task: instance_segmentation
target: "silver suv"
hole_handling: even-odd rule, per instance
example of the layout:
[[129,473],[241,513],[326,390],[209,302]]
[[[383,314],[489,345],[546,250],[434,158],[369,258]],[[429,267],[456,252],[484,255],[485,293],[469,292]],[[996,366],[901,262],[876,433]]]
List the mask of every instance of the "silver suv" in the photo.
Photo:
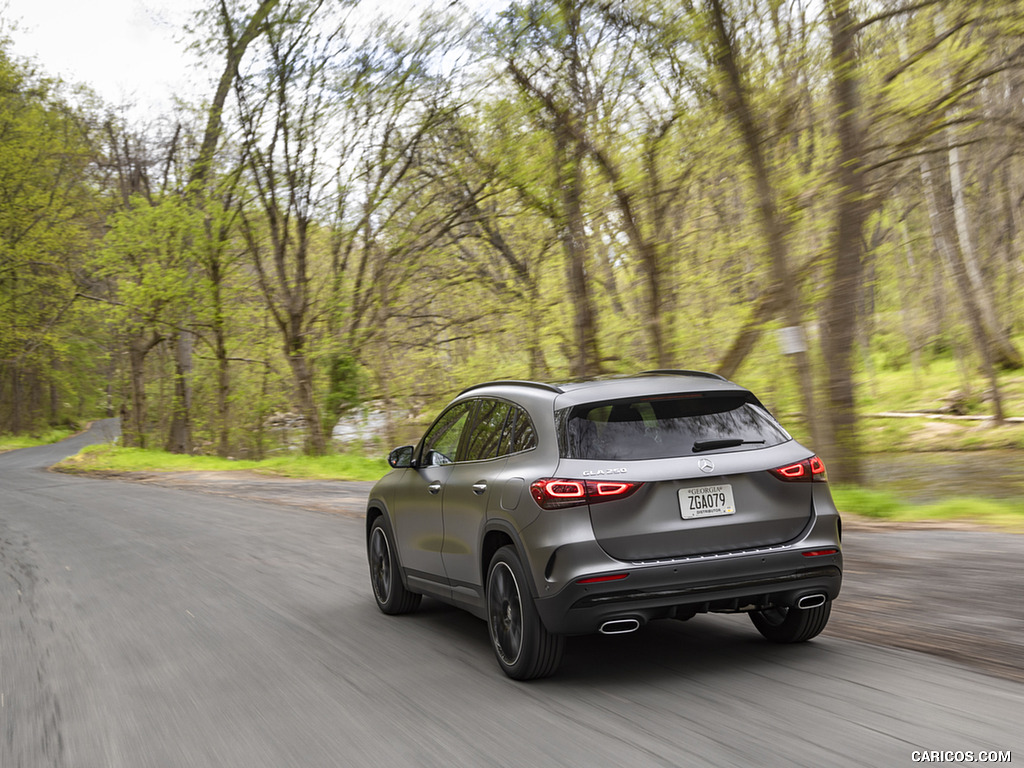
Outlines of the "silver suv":
[[841,585],[841,522],[830,494],[823,463],[814,453],[793,440],[751,392],[716,375],[692,371],[652,371],[634,376],[556,385],[524,381],[496,381],[467,388],[447,406],[417,445],[394,449],[388,457],[393,469],[370,491],[366,519],[367,548],[372,589],[379,608],[388,615],[415,611],[423,594],[454,604],[485,620],[499,665],[508,676],[522,680],[550,675],[558,668],[566,635],[630,633],[656,618],[688,619],[701,612],[747,613],[760,633],[772,642],[805,642],[823,630]]

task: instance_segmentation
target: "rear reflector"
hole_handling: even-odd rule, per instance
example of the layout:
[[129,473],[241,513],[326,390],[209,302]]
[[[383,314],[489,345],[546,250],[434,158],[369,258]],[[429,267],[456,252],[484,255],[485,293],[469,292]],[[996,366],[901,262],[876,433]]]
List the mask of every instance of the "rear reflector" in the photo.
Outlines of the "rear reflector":
[[788,482],[827,482],[827,475],[823,461],[817,456],[813,456],[808,459],[792,464],[769,470],[775,477]]
[[545,509],[558,509],[626,498],[637,490],[643,484],[634,482],[584,480],[549,478],[544,478],[531,483],[531,494],[539,506]]
[[577,584],[585,585],[590,584],[616,581],[624,579],[630,574],[627,573],[623,573],[617,574],[603,576],[591,577],[577,580]]
[[837,554],[838,550],[834,548],[827,549],[803,552],[803,556],[808,557],[812,557],[832,555]]

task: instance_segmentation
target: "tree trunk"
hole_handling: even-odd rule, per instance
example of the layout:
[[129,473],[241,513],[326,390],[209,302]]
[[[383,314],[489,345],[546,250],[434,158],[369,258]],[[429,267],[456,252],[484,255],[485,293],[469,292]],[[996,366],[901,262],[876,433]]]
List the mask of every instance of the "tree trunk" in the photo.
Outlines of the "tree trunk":
[[130,377],[130,391],[129,408],[127,412],[122,407],[122,426],[123,444],[128,447],[147,448],[146,424],[147,417],[145,367],[145,360],[150,351],[165,339],[154,331],[149,337],[140,335],[131,338],[128,345]]
[[788,262],[788,247],[786,239],[786,225],[778,210],[767,163],[762,150],[762,137],[748,102],[721,0],[709,0],[714,36],[714,60],[724,76],[722,91],[723,102],[738,126],[743,144],[754,178],[758,217],[771,262],[772,291],[779,291],[783,318],[800,342],[793,347],[790,356],[803,403],[805,422],[813,445],[821,443],[818,413],[815,404],[814,385],[809,356],[804,340],[803,314],[797,289]]
[[230,454],[230,372],[226,346],[224,335],[221,329],[215,329],[215,354],[217,362],[217,406],[218,428],[218,455],[224,459]]
[[973,339],[980,355],[984,374],[990,384],[993,402],[993,414],[997,423],[1002,423],[1004,418],[1002,403],[991,340],[986,330],[975,296],[969,287],[964,260],[958,256],[956,236],[949,231],[953,226],[952,199],[936,176],[927,157],[921,157],[920,164],[923,184],[935,246],[953,281],[953,286],[964,310]]
[[[214,157],[223,129],[223,111],[242,60],[250,44],[263,32],[269,16],[281,0],[263,0],[238,35],[232,28],[226,5],[221,6],[220,22],[225,38],[225,60],[212,101],[207,111],[207,119],[198,155],[192,165],[186,190],[186,200],[201,208],[205,208],[207,198],[205,186],[210,176]],[[212,269],[207,270],[214,285],[216,312],[214,349],[217,363],[218,456],[226,457],[230,451],[229,406],[230,379],[219,293],[221,276],[219,262],[215,262]],[[191,451],[192,436],[190,422],[185,422],[184,433],[175,435],[173,426],[170,444],[180,446],[188,445],[187,451]],[[182,394],[189,409],[191,393],[186,382]],[[179,355],[179,360],[191,372],[191,360],[182,361]],[[211,227],[207,226],[207,237],[212,237]]]
[[281,0],[263,0],[237,38],[230,22],[226,5],[221,5],[222,15],[219,20],[225,32],[225,61],[212,102],[207,111],[207,121],[199,153],[192,167],[188,186],[190,194],[202,196],[202,188],[208,178],[216,149],[223,129],[223,110],[243,57],[248,47],[263,30],[271,12]]
[[122,442],[125,447],[145,448],[145,434],[144,430],[145,416],[145,389],[144,366],[145,353],[135,338],[129,343],[129,402],[127,410],[122,409]]
[[[781,314],[783,294],[778,285],[772,284],[760,295],[753,298],[756,302],[750,317],[734,338],[730,347],[716,369],[717,373],[727,378],[733,378],[745,359],[755,347],[767,323]],[[794,273],[795,289],[798,291],[820,259],[816,256],[803,263]]]
[[584,150],[564,126],[556,126],[556,138],[562,173],[560,190],[564,219],[564,226],[561,239],[566,256],[567,284],[574,307],[574,347],[570,355],[570,368],[572,377],[585,378],[600,373],[600,356],[597,342],[596,321],[591,288],[587,275],[587,247],[585,221],[582,210]]
[[863,134],[859,121],[860,114],[855,43],[856,26],[848,0],[831,0],[828,4],[832,39],[831,61],[834,106],[839,149],[836,171],[839,189],[836,211],[835,239],[831,250],[833,262],[830,285],[824,309],[824,346],[827,360],[828,402],[825,436],[821,451],[829,461],[831,478],[842,483],[860,484],[863,480],[860,439],[858,431],[853,367],[859,317],[858,306],[863,286],[863,230],[866,219]]
[[965,198],[959,147],[954,145],[949,148],[948,157],[950,186],[952,198],[952,209],[958,246],[954,253],[960,263],[958,270],[964,279],[962,285],[969,292],[971,300],[989,342],[993,364],[998,368],[1014,370],[1024,367],[1024,359],[1011,341],[1005,328],[997,318],[993,294],[983,276],[978,261],[969,222]]
[[306,453],[315,456],[321,456],[327,454],[327,445],[314,392],[312,372],[307,358],[302,349],[301,339],[293,339],[287,350],[289,364],[292,370],[295,383],[299,407],[307,423],[306,444]]
[[193,449],[191,421],[192,399],[191,375],[192,371],[192,334],[187,331],[180,331],[172,340],[175,362],[174,389],[172,415],[166,449],[169,453],[182,454],[190,454]]

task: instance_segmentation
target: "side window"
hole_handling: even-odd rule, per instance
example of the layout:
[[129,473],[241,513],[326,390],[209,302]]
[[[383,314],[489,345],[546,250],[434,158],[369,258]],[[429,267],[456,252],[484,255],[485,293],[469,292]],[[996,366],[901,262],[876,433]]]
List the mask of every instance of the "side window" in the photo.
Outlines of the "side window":
[[496,400],[484,399],[479,401],[472,431],[465,446],[464,454],[459,456],[459,460],[481,460],[494,458],[500,455],[499,448],[505,425],[512,407],[510,404]]
[[509,413],[504,425],[501,436],[498,452],[498,456],[505,456],[512,453],[512,443],[515,431],[515,425],[518,415],[521,411],[519,407],[511,406]]
[[517,453],[537,447],[537,439],[535,429],[529,416],[524,409],[516,407],[514,410],[516,415],[514,432],[510,448],[510,453]]
[[454,406],[442,414],[425,436],[421,464],[428,466],[438,466],[454,463],[461,436],[474,401],[465,401]]

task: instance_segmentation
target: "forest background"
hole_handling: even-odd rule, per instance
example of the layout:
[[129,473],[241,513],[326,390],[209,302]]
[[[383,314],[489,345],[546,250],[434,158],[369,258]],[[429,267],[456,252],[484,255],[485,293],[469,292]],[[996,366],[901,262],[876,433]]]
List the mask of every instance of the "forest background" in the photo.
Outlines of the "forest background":
[[[340,415],[370,401],[387,415],[385,445],[410,438],[455,391],[488,378],[563,379],[662,368],[714,370],[753,389],[792,431],[824,455],[833,481],[864,481],[865,413],[881,404],[989,415],[996,426],[1024,405],[1023,201],[1024,197],[1024,3],[1013,0],[550,0],[510,3],[482,17],[468,3],[444,3],[413,23],[355,24],[355,3],[309,0],[211,1],[186,31],[211,74],[210,98],[140,122],[78,84],[58,80],[12,54],[9,34],[0,27],[0,433],[29,433],[106,414],[121,415],[124,444],[258,459],[281,447],[274,419],[294,411],[309,455],[329,453],[331,429]],[[904,389],[886,401],[878,387],[897,373]]]

